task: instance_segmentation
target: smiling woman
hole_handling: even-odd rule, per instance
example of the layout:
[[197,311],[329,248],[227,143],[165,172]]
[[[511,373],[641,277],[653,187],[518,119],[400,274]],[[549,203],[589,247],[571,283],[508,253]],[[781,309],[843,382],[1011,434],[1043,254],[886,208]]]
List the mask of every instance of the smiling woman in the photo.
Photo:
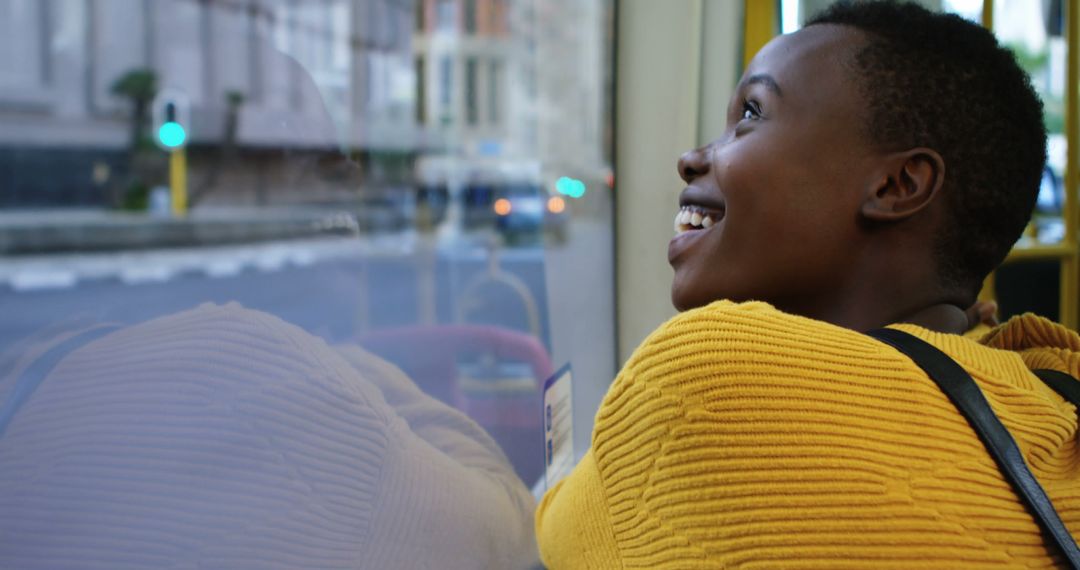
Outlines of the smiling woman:
[[[681,156],[677,171],[688,185],[680,197],[681,206],[724,207],[725,217],[712,231],[672,241],[668,258],[676,272],[671,290],[675,307],[686,310],[719,299],[767,299],[783,310],[823,318],[822,310],[871,316],[853,305],[865,303],[859,289],[878,290],[880,286],[866,270],[870,250],[850,247],[864,230],[855,213],[880,181],[887,179],[894,164],[881,162],[875,149],[867,143],[861,123],[865,106],[846,68],[831,63],[847,55],[861,38],[858,31],[839,26],[820,25],[773,41],[754,59],[728,108],[728,130],[721,139]],[[922,288],[908,288],[921,296],[928,293]]]
[[969,425],[920,365],[866,333],[883,327],[923,340],[966,369],[1013,437],[1069,528],[1080,531],[1080,481],[1072,460],[1077,443],[1077,416],[1064,400],[1036,379],[1029,367],[1080,374],[1080,335],[1033,314],[1019,317],[986,334],[962,335],[977,324],[975,298],[984,276],[1003,260],[1033,210],[1046,152],[1041,106],[1028,78],[988,31],[957,17],[932,13],[916,5],[888,1],[835,4],[803,29],[772,41],[754,57],[727,106],[726,126],[719,139],[682,155],[676,167],[685,183],[667,256],[674,271],[670,298],[682,313],[655,330],[628,359],[597,414],[591,448],[572,473],[545,495],[536,517],[542,558],[552,568],[607,567],[692,568],[970,568],[1050,566],[1062,561]]

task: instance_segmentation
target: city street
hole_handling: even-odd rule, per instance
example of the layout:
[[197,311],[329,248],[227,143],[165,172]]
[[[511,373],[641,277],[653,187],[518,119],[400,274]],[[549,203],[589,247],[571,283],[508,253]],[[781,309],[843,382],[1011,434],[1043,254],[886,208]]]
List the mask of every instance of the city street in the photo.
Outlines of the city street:
[[[378,241],[334,238],[210,248],[8,258],[0,267],[0,348],[45,327],[80,318],[129,324],[203,304],[237,302],[247,307],[267,311],[333,342],[385,327],[453,322],[457,310],[455,294],[487,266],[487,251],[481,248],[435,249],[416,238],[405,236]],[[543,316],[546,312],[542,247],[538,246],[500,251],[500,266],[526,283]],[[524,330],[527,325],[523,314],[488,306],[474,313],[478,321]],[[435,277],[434,288],[422,286],[421,280]],[[434,307],[434,314],[421,314],[425,307]]]
[[[593,414],[615,373],[614,289],[603,277],[611,274],[611,231],[603,221],[576,219],[566,242],[498,249],[499,278],[492,279],[489,251],[479,238],[437,247],[413,232],[377,238],[326,238],[201,248],[4,258],[0,265],[0,377],[4,377],[32,345],[21,342],[52,327],[107,322],[130,324],[209,303],[237,302],[246,307],[269,312],[333,343],[346,342],[398,327],[465,322],[492,325],[537,336],[554,368],[573,363],[575,380],[575,444],[579,450],[587,449]],[[431,347],[415,346],[394,360],[437,397],[439,388],[409,365]],[[502,445],[521,446],[519,432],[489,428]],[[454,377],[462,371],[428,370],[436,378]],[[529,318],[529,302],[535,304],[536,332]],[[510,282],[522,284],[527,294],[515,291]],[[531,459],[535,454],[524,448],[517,454]],[[524,434],[529,443],[540,439]]]

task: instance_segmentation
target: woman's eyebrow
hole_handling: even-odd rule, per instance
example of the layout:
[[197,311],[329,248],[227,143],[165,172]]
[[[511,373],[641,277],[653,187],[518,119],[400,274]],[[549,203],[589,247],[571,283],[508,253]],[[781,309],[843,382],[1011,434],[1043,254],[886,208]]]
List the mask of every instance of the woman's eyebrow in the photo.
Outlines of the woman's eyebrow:
[[755,74],[744,79],[742,83],[741,87],[745,88],[755,84],[759,84],[763,85],[777,96],[782,98],[782,90],[774,78],[767,74]]

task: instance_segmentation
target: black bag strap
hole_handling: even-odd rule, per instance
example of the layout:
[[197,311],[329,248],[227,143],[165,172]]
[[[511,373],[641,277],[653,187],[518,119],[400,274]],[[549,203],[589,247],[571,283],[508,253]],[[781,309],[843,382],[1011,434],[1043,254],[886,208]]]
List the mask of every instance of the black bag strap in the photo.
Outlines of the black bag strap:
[[1070,375],[1059,371],[1047,369],[1035,369],[1031,371],[1067,401],[1071,403],[1080,410],[1080,381]]
[[877,329],[867,334],[899,350],[910,358],[927,373],[960,411],[975,430],[998,465],[1002,473],[1031,512],[1037,522],[1058,547],[1073,569],[1080,570],[1080,549],[1060,518],[1042,487],[1027,467],[1014,440],[994,413],[973,379],[959,364],[935,347],[908,333],[895,329]]
[[0,408],[0,439],[5,431],[20,407],[25,403],[47,376],[64,357],[81,347],[105,335],[120,329],[120,325],[108,324],[91,328],[73,336],[53,347],[40,356],[22,371],[16,383],[10,392],[6,400]]

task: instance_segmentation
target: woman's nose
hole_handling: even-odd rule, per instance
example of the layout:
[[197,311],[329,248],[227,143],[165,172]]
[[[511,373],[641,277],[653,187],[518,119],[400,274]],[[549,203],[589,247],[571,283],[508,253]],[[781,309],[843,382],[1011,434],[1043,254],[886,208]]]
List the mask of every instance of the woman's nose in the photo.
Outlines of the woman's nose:
[[677,166],[680,177],[687,183],[691,183],[695,179],[707,173],[709,169],[708,152],[708,146],[685,152],[678,161]]

